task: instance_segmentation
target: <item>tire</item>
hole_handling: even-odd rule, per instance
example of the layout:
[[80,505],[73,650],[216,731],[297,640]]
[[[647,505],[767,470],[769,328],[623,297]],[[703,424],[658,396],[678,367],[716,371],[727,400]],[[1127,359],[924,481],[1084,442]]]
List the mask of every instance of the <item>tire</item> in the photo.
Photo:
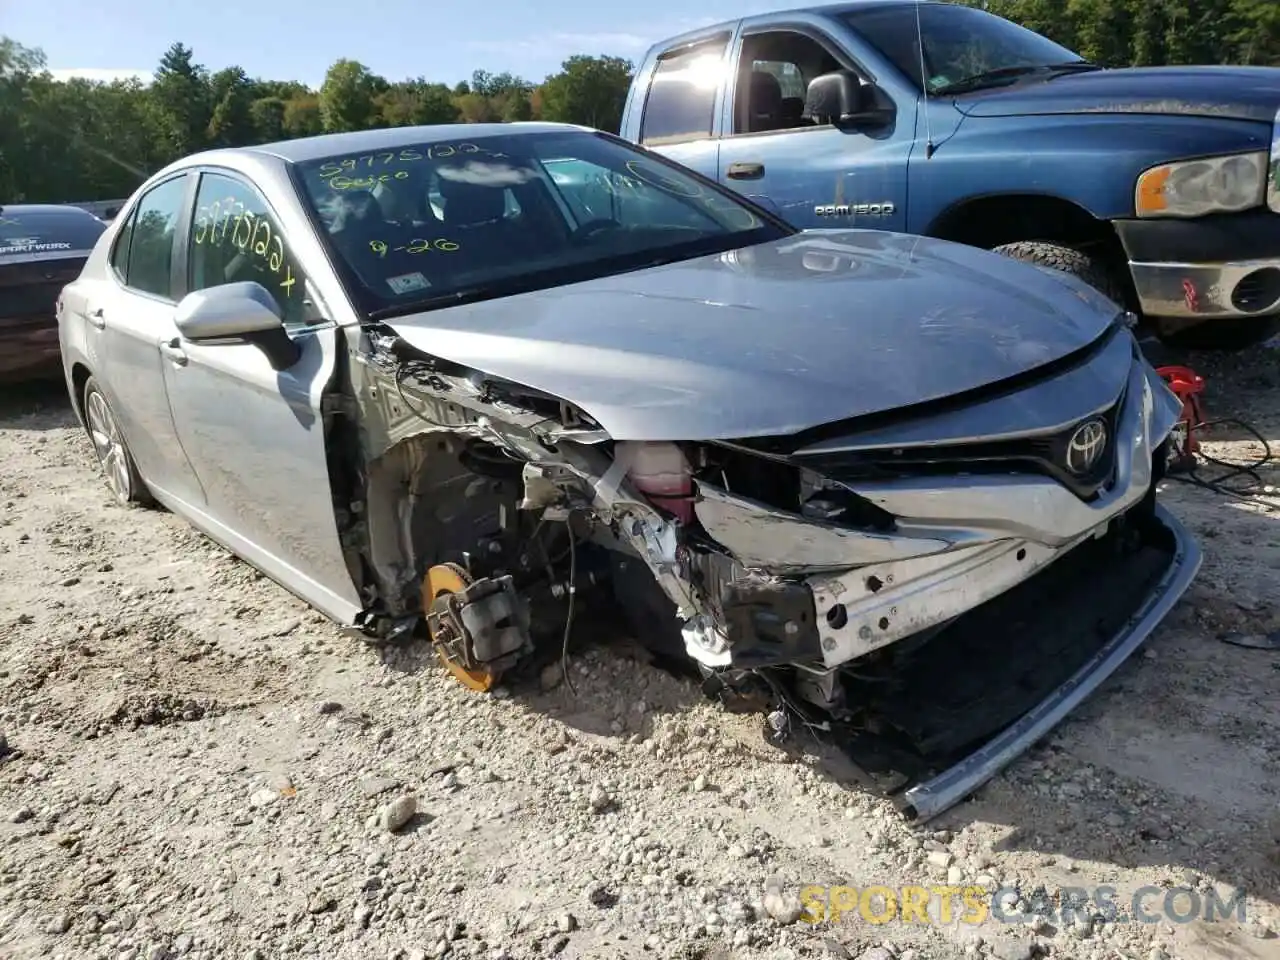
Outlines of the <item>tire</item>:
[[152,506],[155,502],[140,475],[107,398],[91,376],[85,383],[82,397],[86,428],[95,454],[114,499],[123,506]]
[[1101,260],[1085,252],[1069,247],[1042,241],[1023,241],[996,246],[992,251],[1015,259],[1055,269],[1073,276],[1089,285],[1122,306],[1126,304],[1128,298],[1123,288]]
[[[1161,344],[1174,350],[1195,350],[1240,351],[1263,343],[1280,332],[1280,317],[1212,320],[1171,329],[1147,317],[1144,326],[1156,336]],[[1022,241],[995,247],[992,251],[1020,260],[1056,269],[1076,277],[1121,305],[1128,299],[1122,286],[1100,260],[1080,250],[1043,241]]]
[[1162,343],[1179,350],[1200,350],[1233,352],[1248,349],[1267,341],[1280,332],[1280,317],[1252,317],[1209,320],[1176,330],[1162,331],[1157,327],[1157,335]]

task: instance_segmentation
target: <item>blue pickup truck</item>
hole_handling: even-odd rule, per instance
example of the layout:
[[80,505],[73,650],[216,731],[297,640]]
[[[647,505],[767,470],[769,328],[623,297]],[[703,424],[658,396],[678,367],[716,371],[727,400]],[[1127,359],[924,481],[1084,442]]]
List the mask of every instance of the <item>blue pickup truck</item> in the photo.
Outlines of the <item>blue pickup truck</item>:
[[976,8],[935,0],[855,0],[843,4],[770,13],[698,29],[652,47],[639,67],[625,106],[620,133],[742,193],[802,228],[873,228],[950,239],[1070,272],[1135,311],[1160,340],[1174,347],[1240,349],[1270,338],[1280,327],[1280,69],[1232,67],[1102,69],[1037,33]]

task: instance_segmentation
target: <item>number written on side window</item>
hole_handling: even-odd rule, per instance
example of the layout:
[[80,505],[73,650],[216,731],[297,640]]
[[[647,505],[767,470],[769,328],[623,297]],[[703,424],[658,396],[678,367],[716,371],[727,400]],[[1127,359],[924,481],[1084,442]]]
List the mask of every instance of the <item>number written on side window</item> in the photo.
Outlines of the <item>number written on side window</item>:
[[228,283],[248,281],[257,282],[271,293],[280,307],[286,325],[306,324],[311,313],[306,300],[304,278],[281,230],[265,201],[255,190],[239,179],[218,174],[204,174],[197,192],[196,209],[191,231],[189,257],[190,289],[199,290]]
[[702,139],[712,136],[715,97],[723,72],[725,41],[714,41],[682,50],[659,60],[651,83],[642,118],[641,141],[647,143]]

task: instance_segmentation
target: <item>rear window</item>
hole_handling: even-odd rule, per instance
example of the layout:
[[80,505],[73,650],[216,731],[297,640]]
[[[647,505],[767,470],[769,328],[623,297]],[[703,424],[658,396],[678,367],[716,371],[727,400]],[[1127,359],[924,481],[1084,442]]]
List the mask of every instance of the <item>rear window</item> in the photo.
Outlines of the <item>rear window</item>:
[[86,211],[24,210],[20,208],[0,209],[0,257],[90,250],[107,226]]

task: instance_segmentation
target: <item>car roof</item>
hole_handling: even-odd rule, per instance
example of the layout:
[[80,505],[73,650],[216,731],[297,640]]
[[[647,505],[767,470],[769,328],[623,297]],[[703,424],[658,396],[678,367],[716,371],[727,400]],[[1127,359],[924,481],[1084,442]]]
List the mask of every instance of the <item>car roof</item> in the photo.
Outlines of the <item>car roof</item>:
[[10,214],[15,215],[22,214],[61,215],[75,217],[87,217],[98,219],[93,214],[81,207],[67,204],[25,203],[11,203],[7,204],[0,204],[0,214]]
[[339,155],[365,153],[397,148],[406,144],[428,144],[460,141],[498,135],[508,136],[571,131],[590,131],[590,128],[569,124],[538,122],[518,122],[514,123],[463,123],[394,127],[343,133],[334,133],[227,150],[211,151],[187,157],[187,163],[198,163],[215,155],[231,153],[263,155],[290,163],[301,163]]

